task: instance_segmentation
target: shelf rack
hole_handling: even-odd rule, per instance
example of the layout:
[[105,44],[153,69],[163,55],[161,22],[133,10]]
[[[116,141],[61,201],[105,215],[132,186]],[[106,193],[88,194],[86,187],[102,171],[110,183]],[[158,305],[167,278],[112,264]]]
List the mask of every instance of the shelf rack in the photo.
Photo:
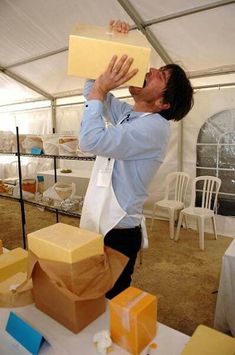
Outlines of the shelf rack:
[[19,198],[4,194],[4,193],[0,194],[0,197],[8,199],[12,199],[18,201],[21,207],[21,217],[23,248],[26,249],[26,241],[25,228],[26,224],[25,209],[25,203],[31,205],[42,208],[49,211],[56,213],[56,222],[59,223],[59,214],[61,214],[73,217],[80,217],[81,213],[79,212],[67,211],[63,209],[52,206],[47,205],[36,201],[31,201],[23,198],[22,183],[21,161],[21,157],[25,157],[42,158],[52,159],[54,164],[54,182],[57,183],[57,160],[61,159],[66,160],[75,160],[90,161],[94,161],[96,157],[94,156],[73,156],[57,155],[39,154],[21,153],[20,150],[19,133],[19,129],[20,128],[16,127],[17,151],[15,152],[6,152],[0,151],[0,155],[17,156],[18,164],[19,186],[20,197]]

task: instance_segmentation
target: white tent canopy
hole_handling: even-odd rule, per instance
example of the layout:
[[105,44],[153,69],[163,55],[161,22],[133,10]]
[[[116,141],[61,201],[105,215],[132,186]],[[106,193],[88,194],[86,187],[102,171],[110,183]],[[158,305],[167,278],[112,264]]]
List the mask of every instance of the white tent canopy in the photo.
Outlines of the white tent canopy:
[[[158,66],[165,62],[176,62],[184,67],[192,78],[192,82],[194,86],[235,83],[235,52],[234,43],[235,23],[234,19],[235,11],[234,1],[194,0],[184,0],[178,1],[168,0],[160,1],[144,0],[120,1],[114,0],[100,0],[96,3],[92,0],[69,0],[65,2],[61,0],[38,1],[23,0],[19,1],[11,0],[1,0],[0,5],[0,38],[1,42],[0,57],[0,85],[1,89],[0,104],[13,103],[25,100],[35,99],[35,93],[20,86],[16,87],[15,81],[7,80],[5,74],[20,81],[38,92],[37,97],[41,99],[44,94],[47,98],[59,97],[82,92],[83,80],[67,76],[67,51],[69,35],[77,22],[82,22],[106,26],[110,19],[122,19],[129,22],[135,28],[139,28],[146,36],[154,48],[151,65]],[[10,90],[12,94],[8,95]]]
[[[165,63],[176,62],[185,68],[195,89],[195,104],[193,109],[181,124],[172,123],[172,133],[167,156],[150,189],[150,197],[146,205],[146,211],[150,211],[153,201],[162,197],[164,176],[170,171],[183,170],[190,173],[192,178],[196,176],[198,132],[209,118],[219,112],[235,108],[235,1],[195,0],[183,0],[179,1],[169,0],[100,0],[96,1],[90,0],[36,0],[1,0],[0,8],[0,130],[14,130],[15,125],[19,126],[22,133],[49,133],[54,125],[58,132],[72,127],[78,132],[83,105],[65,107],[64,104],[82,102],[80,95],[85,80],[67,76],[68,38],[77,22],[107,26],[110,19],[121,19],[130,23],[133,31],[140,30],[145,35],[153,48],[150,66],[159,67]],[[234,236],[234,218],[230,216],[220,220],[219,232]],[[19,107],[14,104],[31,102],[30,111],[26,113],[18,112]],[[35,102],[39,100],[46,100],[40,116]],[[56,118],[50,109],[51,102],[56,108]],[[120,97],[127,94],[121,90],[117,92]],[[235,163],[230,168],[234,174]],[[42,128],[43,116],[45,124]],[[235,127],[230,128],[235,132]]]

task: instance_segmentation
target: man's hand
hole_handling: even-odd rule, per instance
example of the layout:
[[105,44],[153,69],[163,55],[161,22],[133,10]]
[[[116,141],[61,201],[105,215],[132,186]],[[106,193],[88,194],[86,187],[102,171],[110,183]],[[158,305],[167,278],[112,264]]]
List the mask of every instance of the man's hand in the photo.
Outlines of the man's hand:
[[109,26],[110,30],[115,31],[122,33],[128,33],[130,29],[130,27],[128,23],[118,20],[119,21],[112,20],[109,22]]
[[[89,94],[88,99],[96,99],[104,101],[108,92],[118,87],[132,78],[138,71],[138,69],[134,69],[129,71],[131,66],[133,62],[133,58],[129,57],[128,59],[127,55],[124,55],[118,60],[116,55],[114,55],[111,60],[105,72],[98,77],[95,82]],[[109,28],[114,31],[122,33],[128,33],[130,28],[128,23],[120,21],[111,20],[109,23]]]
[[97,78],[89,94],[88,99],[97,99],[103,101],[106,99],[106,96],[109,91],[114,89],[118,87],[132,78],[138,71],[138,69],[134,69],[129,72],[129,70],[133,61],[133,58],[129,58],[124,54],[117,62],[117,57],[115,54],[112,58],[105,72]]

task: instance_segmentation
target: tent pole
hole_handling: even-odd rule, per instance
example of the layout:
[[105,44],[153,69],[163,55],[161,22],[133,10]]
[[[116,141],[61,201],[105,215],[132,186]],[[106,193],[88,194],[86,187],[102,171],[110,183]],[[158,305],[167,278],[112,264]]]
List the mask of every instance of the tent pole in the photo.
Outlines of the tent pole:
[[140,15],[133,6],[130,2],[129,0],[117,0],[118,2],[135,23],[137,27],[145,36],[161,58],[166,64],[172,63],[173,61],[172,60],[166,51],[155,36],[154,36],[152,32],[149,28],[145,28],[144,26],[144,22]]
[[33,84],[29,82],[23,78],[6,69],[5,69],[2,67],[0,67],[0,72],[1,72],[18,82],[22,84],[32,90],[36,92],[50,100],[54,99],[53,98],[53,96],[48,93],[37,87]]
[[191,15],[197,13],[206,11],[217,8],[223,6],[229,5],[234,3],[234,0],[223,0],[219,1],[204,5],[185,10],[177,12],[164,16],[146,21],[143,23],[144,27],[148,27],[149,26],[167,21],[173,20],[178,18]]
[[53,133],[55,133],[57,129],[56,124],[56,100],[54,97],[51,101],[51,115],[52,123]]
[[179,124],[178,138],[178,156],[177,163],[178,171],[183,171],[183,120],[179,120],[181,121],[177,124]]

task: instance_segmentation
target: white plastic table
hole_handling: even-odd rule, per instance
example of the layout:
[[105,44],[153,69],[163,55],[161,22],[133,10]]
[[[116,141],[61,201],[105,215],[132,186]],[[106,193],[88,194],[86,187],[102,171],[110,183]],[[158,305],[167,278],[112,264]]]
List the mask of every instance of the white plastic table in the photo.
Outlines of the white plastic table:
[[[0,355],[27,355],[30,353],[24,348],[4,330],[7,322],[10,310],[14,312],[34,327],[44,335],[50,345],[45,342],[41,348],[40,355],[97,355],[98,353],[92,341],[94,334],[104,329],[108,329],[108,310],[96,320],[76,335],[40,311],[33,305],[11,309],[0,308]],[[158,328],[157,335],[154,341],[158,344],[157,349],[151,349],[151,355],[180,355],[184,347],[190,338],[190,337],[158,322]],[[126,355],[130,353],[113,344],[113,350],[109,355]],[[146,349],[141,353],[146,355]]]
[[233,240],[223,256],[218,294],[216,307],[214,323],[214,327],[218,330],[226,333],[230,331],[234,337],[235,335],[235,240]]
[[[57,180],[58,182],[71,183],[75,183],[76,187],[76,195],[84,196],[88,185],[91,173],[91,170],[77,169],[72,169],[72,173],[61,173],[62,169],[58,169],[56,170],[57,174]],[[46,170],[48,171],[38,172],[37,175],[43,175],[44,177],[44,181],[45,189],[49,188],[49,187],[54,185],[54,170]]]

